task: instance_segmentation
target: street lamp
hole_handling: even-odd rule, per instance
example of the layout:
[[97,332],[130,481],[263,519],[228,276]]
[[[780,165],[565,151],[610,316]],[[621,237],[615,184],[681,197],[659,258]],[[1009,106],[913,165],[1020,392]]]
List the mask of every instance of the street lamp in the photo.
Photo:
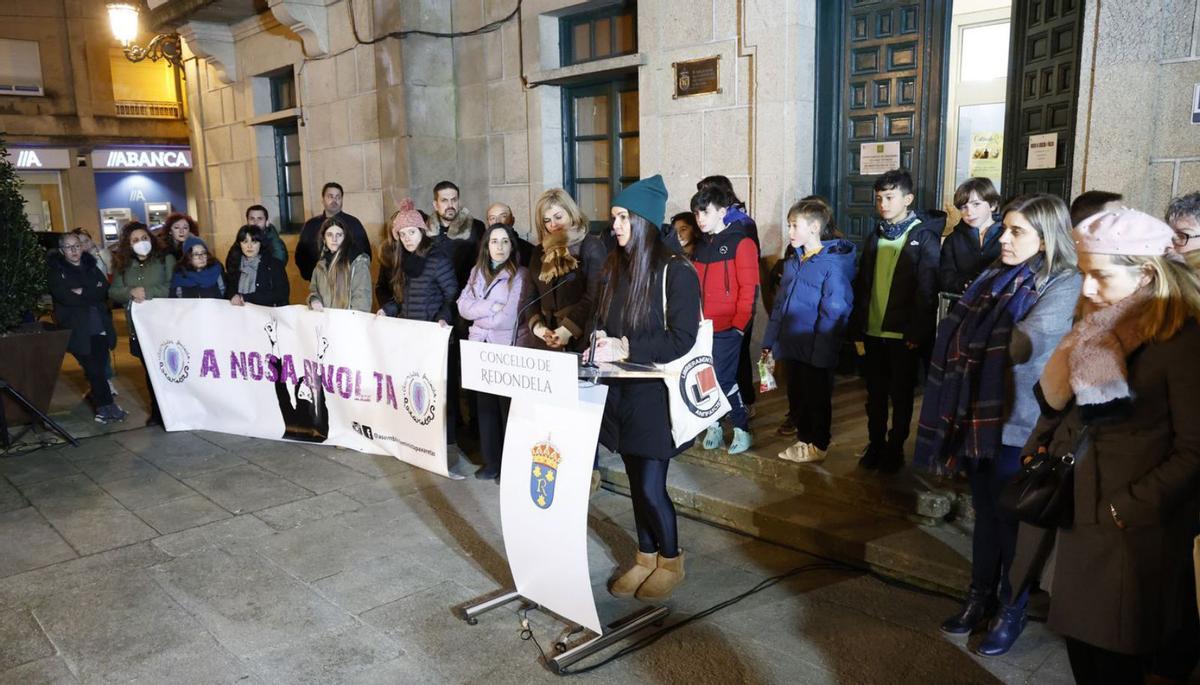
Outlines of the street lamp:
[[178,68],[182,68],[180,36],[176,33],[156,34],[144,49],[133,43],[138,33],[139,7],[131,2],[110,2],[107,6],[111,29],[114,37],[121,43],[125,57],[132,62],[140,62],[147,58],[155,62],[161,59]]

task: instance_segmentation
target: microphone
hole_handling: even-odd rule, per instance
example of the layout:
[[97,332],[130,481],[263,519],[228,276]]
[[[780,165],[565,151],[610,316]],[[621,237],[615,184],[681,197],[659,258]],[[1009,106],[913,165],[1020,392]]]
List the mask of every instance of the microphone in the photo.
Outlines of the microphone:
[[563,286],[576,280],[578,276],[578,271],[572,271],[564,276],[559,282],[545,292],[539,295],[528,302],[519,310],[514,324],[510,346],[515,346],[519,331],[519,328],[522,324],[524,314],[531,306],[537,303],[550,294]]

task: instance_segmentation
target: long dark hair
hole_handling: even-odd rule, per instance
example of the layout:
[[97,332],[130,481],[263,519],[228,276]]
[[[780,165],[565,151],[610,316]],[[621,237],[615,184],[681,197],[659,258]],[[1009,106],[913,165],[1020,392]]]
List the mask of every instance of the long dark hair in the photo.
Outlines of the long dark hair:
[[[502,271],[508,272],[511,278],[516,276],[519,266],[517,255],[517,237],[514,230],[506,224],[497,223],[489,226],[482,241],[476,263],[476,270],[485,277],[485,284],[490,285],[493,279]],[[497,268],[493,269],[491,262],[489,246],[491,235],[495,230],[503,230],[510,242],[510,252],[508,258]]]
[[165,243],[161,235],[157,235],[141,222],[134,221],[127,224],[122,228],[117,248],[113,254],[113,273],[123,272],[131,264],[137,262],[137,257],[132,249],[132,245],[130,241],[131,235],[135,230],[142,230],[149,236],[152,247],[151,253],[147,256],[147,260],[158,258],[162,260],[168,252]]
[[612,304],[613,293],[618,282],[625,280],[630,283],[624,302],[618,303],[621,308],[622,324],[625,333],[643,328],[649,323],[651,308],[658,306],[652,290],[656,273],[664,268],[673,255],[660,238],[658,227],[640,215],[631,212],[629,216],[631,232],[630,239],[624,248],[617,247],[608,255],[603,270],[605,285],[600,301],[602,321],[606,318]]
[[[406,276],[403,269],[403,262],[405,250],[400,239],[393,236],[390,229],[380,254],[381,269],[388,270],[389,276],[388,280],[394,301],[398,304],[403,301],[404,290],[406,282]],[[421,239],[414,253],[418,257],[427,257],[433,246],[433,240],[423,227],[416,226],[420,229]],[[392,225],[400,212],[395,212],[388,223],[388,227]]]
[[335,226],[339,227],[343,233],[343,239],[337,251],[333,252],[327,267],[331,302],[325,304],[334,308],[345,308],[349,306],[351,285],[351,266],[358,253],[344,221],[338,215],[324,219],[319,230],[319,238],[321,249],[320,255],[323,260],[330,252],[326,244],[325,235],[328,229]]

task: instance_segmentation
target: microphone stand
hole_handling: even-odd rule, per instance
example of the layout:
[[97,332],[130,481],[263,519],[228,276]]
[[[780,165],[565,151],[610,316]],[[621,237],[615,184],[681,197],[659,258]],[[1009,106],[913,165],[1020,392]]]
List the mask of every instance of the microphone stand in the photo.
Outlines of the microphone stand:
[[510,346],[515,346],[519,331],[525,312],[533,305],[539,302],[547,296],[563,286],[575,280],[578,276],[578,271],[572,271],[561,279],[559,282],[545,292],[529,301],[519,309],[513,328]]

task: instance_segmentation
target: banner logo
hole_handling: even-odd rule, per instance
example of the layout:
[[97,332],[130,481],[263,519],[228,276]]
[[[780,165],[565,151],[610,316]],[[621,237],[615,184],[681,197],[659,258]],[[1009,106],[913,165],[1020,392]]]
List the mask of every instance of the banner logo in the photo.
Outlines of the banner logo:
[[720,391],[711,356],[702,355],[689,360],[680,372],[679,387],[680,394],[689,410],[699,418],[706,418],[715,414],[720,409]]
[[548,509],[553,502],[558,467],[561,461],[561,454],[556,446],[547,440],[536,443],[531,449],[532,463],[530,481],[530,497],[534,504],[542,509]]
[[173,383],[181,383],[188,377],[190,357],[185,347],[177,341],[166,341],[159,347],[159,368],[165,378]]
[[370,440],[374,439],[373,431],[371,427],[355,421],[356,422],[352,422],[352,427],[355,432],[367,439]]
[[436,395],[433,385],[424,374],[416,373],[411,373],[405,380],[403,388],[403,402],[406,410],[416,423],[423,426],[429,424],[435,417]]

